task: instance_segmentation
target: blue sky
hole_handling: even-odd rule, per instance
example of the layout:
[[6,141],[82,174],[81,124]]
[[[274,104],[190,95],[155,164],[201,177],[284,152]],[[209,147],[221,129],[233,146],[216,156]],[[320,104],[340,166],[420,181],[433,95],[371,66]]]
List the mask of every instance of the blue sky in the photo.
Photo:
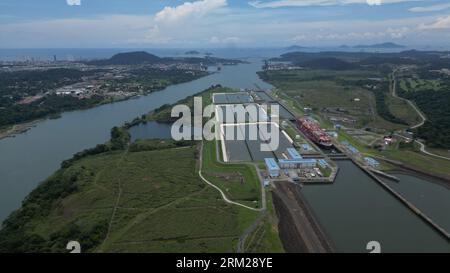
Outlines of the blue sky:
[[284,46],[296,44],[308,46],[326,46],[364,44],[376,43],[389,41],[414,46],[450,46],[450,1],[446,0],[276,0],[193,0],[187,1],[175,0],[0,0],[0,48],[65,47],[187,47],[225,47]]

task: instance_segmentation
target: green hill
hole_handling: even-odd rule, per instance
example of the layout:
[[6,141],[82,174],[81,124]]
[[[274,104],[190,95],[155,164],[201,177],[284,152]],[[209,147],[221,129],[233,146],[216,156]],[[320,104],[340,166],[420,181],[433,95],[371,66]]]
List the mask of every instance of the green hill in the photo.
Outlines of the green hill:
[[129,65],[148,64],[161,62],[163,59],[155,55],[142,51],[136,52],[120,53],[115,55],[109,59],[105,60],[98,60],[89,62],[89,64],[98,65]]

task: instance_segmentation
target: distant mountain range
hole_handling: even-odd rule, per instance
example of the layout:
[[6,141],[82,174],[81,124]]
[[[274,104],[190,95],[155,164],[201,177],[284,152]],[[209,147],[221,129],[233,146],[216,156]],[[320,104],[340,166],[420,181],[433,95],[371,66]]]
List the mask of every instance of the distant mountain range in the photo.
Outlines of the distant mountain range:
[[387,43],[374,44],[370,45],[357,45],[352,48],[361,49],[389,49],[402,48],[406,48],[405,46],[396,44],[391,42],[387,42]]
[[194,50],[189,51],[185,52],[186,55],[199,55],[200,53],[201,52]]
[[299,50],[308,49],[308,47],[305,47],[297,45],[295,45],[285,48],[285,50],[292,51]]
[[234,64],[243,63],[239,60],[226,59],[210,57],[209,56],[204,58],[196,57],[187,57],[185,58],[181,57],[177,58],[167,57],[162,58],[144,51],[135,51],[137,52],[120,53],[115,55],[108,59],[100,60],[95,60],[87,62],[86,64],[103,66],[104,65],[132,65],[155,64],[168,64],[175,63],[180,61],[192,64],[214,65],[218,63],[225,64]]
[[164,59],[152,54],[142,51],[138,51],[136,52],[120,53],[113,56],[109,59],[101,60],[90,61],[89,64],[98,65],[131,65],[146,64],[159,63],[164,62]]

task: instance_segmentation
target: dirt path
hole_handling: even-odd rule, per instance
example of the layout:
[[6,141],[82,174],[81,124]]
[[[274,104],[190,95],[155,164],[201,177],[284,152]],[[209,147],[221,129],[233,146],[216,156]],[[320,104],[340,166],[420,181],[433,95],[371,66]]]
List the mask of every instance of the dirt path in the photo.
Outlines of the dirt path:
[[[122,194],[123,191],[121,178],[119,176],[118,183],[118,192],[115,204],[113,210],[110,220],[108,224],[108,229],[105,237],[103,243],[108,239],[111,232],[114,219],[118,208],[120,203],[120,201]],[[120,158],[117,162],[117,164],[115,165],[119,166],[121,162],[123,162],[124,159],[128,152],[128,149],[127,149]]]
[[258,212],[263,210],[263,208],[258,209],[250,207],[246,205],[230,200],[220,188],[206,179],[202,174],[203,153],[203,141],[200,148],[199,165],[199,169],[198,173],[201,179],[206,183],[221,193],[222,198],[226,203],[239,206],[250,210],[257,211],[259,211]]

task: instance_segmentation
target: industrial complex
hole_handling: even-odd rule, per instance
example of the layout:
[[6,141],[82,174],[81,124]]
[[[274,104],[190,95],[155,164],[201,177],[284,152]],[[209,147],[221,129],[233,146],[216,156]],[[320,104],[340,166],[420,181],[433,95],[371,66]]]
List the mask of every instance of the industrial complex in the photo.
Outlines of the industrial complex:
[[[322,151],[316,144],[327,147],[331,146],[331,138],[312,121],[308,121],[312,131],[310,135],[306,129],[299,128],[295,115],[265,92],[261,91],[243,91],[234,93],[213,93],[212,100],[215,106],[216,118],[218,124],[222,161],[227,162],[264,162],[265,169],[262,173],[266,180],[285,180],[293,182],[326,183],[332,183],[339,169]],[[278,130],[279,140],[278,147],[272,147],[271,151],[261,151],[261,144],[271,145],[270,136],[267,131],[270,125]],[[280,105],[276,123],[273,115],[268,115],[266,107],[276,104]],[[250,111],[243,116],[238,110],[246,109],[253,105],[257,111]],[[288,126],[299,134],[290,135],[285,131]],[[314,136],[318,135],[319,141],[315,141]],[[264,125],[264,130],[260,129]]]

